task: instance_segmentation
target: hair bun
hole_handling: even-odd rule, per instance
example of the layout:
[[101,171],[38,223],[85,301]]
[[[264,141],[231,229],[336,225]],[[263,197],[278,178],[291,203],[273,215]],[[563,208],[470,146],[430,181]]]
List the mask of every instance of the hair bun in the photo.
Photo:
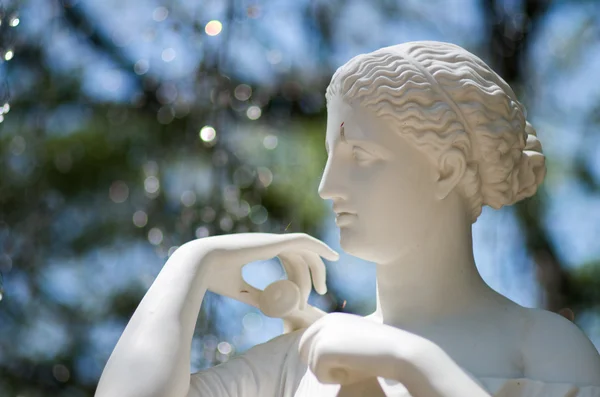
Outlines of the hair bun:
[[542,182],[546,174],[545,157],[542,152],[542,146],[540,141],[538,140],[536,131],[529,122],[526,122],[525,131],[527,135],[526,144],[523,150],[518,167],[515,171],[517,172],[517,184],[514,199],[515,202],[534,195],[538,187]]

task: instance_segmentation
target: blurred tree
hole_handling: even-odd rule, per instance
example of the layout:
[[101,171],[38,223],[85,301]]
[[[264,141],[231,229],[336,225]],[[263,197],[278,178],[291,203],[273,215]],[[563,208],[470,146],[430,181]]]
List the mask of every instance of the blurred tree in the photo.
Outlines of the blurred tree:
[[[547,1],[529,0],[518,2],[516,6],[512,8],[504,7],[504,2],[495,0],[488,0],[486,5],[488,25],[492,28],[489,37],[489,47],[492,52],[491,57],[498,73],[512,86],[522,91],[527,78],[526,65],[530,39],[534,36],[539,23],[549,5]],[[568,305],[573,303],[569,297],[568,291],[570,282],[568,273],[561,264],[552,246],[548,234],[543,225],[544,198],[545,194],[542,186],[540,191],[534,198],[517,204],[517,214],[524,232],[527,246],[535,261],[537,278],[542,289],[544,305],[547,309],[556,312]]]
[[[0,269],[6,289],[0,311],[0,396],[91,396],[110,349],[167,255],[183,242],[213,234],[248,231],[305,232],[319,235],[324,211],[315,191],[325,154],[322,139],[325,114],[323,93],[334,68],[366,43],[375,48],[404,40],[406,35],[386,35],[385,26],[418,30],[422,36],[444,40],[449,28],[441,24],[429,2],[414,6],[388,1],[359,2],[359,10],[339,1],[303,1],[284,6],[275,2],[209,1],[201,6],[182,0],[171,0],[150,6],[144,2],[80,2],[76,0],[32,0],[6,3],[0,11],[0,66],[8,85],[0,90],[0,120]],[[532,43],[551,6],[539,1],[506,2],[487,0],[473,3],[478,10],[461,16],[483,21],[481,41],[475,41],[467,31],[462,39],[473,52],[489,55],[491,66],[525,94]],[[546,194],[518,205],[517,212],[528,250],[535,260],[546,306],[554,311],[569,306],[577,312],[599,310],[600,273],[597,263],[569,269],[562,262],[548,228]],[[228,359],[229,349],[219,349],[218,341],[234,339],[215,320],[220,300],[211,294],[198,321],[196,367],[206,366]],[[584,161],[575,177],[597,191],[598,184]],[[323,302],[333,310],[343,310],[344,304],[334,287]],[[287,13],[300,15],[297,25],[280,22],[278,17]],[[192,67],[178,71],[173,61],[177,55]],[[159,56],[141,55],[145,47],[157,49]],[[297,53],[281,44],[296,41]],[[170,44],[177,36],[185,45]]]
[[[568,307],[577,312],[589,310],[597,310],[600,303],[600,279],[598,275],[598,263],[591,263],[571,270],[562,262],[551,240],[549,229],[544,225],[547,208],[547,193],[543,184],[539,193],[533,198],[517,204],[517,214],[525,239],[528,250],[535,261],[537,280],[542,290],[541,303],[546,309],[556,312]],[[511,7],[501,0],[487,0],[485,5],[487,24],[491,29],[488,47],[491,51],[492,62],[499,74],[512,86],[524,93],[528,77],[528,72],[536,66],[527,63],[531,62],[530,52],[531,42],[536,35],[550,4],[548,0],[529,0],[513,3]],[[597,192],[600,191],[590,170],[583,163],[586,156],[578,156],[575,178],[579,179]],[[581,139],[581,145],[586,146],[587,140]]]
[[[280,180],[269,167],[273,160],[255,148],[250,159],[242,157],[244,146],[266,138],[265,146],[276,145],[277,137],[260,130],[251,137],[234,136],[233,130],[244,128],[278,92],[251,93],[252,88],[225,75],[223,47],[206,50],[197,69],[192,98],[179,98],[177,82],[139,71],[143,67],[121,49],[100,24],[91,20],[83,6],[71,1],[53,2],[53,21],[59,29],[108,60],[132,82],[133,99],[124,102],[95,100],[84,91],[84,65],[67,73],[50,66],[41,44],[23,37],[14,45],[19,57],[5,63],[9,79],[22,90],[10,100],[13,110],[4,125],[0,143],[4,166],[0,167],[0,237],[3,273],[7,274],[7,290],[0,314],[1,334],[11,336],[0,341],[0,395],[92,395],[105,357],[93,356],[94,326],[113,322],[123,327],[148,286],[138,278],[107,294],[91,309],[75,299],[67,299],[48,283],[57,280],[48,272],[52,262],[67,262],[72,258],[87,258],[91,252],[123,246],[141,239],[154,246],[160,260],[185,241],[215,233],[259,231],[288,232],[302,230],[316,234],[322,207],[290,195],[291,189],[302,189],[309,179],[299,175],[292,181]],[[43,337],[45,327],[50,334],[62,331],[69,336],[48,352],[38,341],[29,350],[30,337]],[[215,338],[216,325],[204,316],[217,306],[209,298],[198,323],[198,334]],[[222,358],[212,342],[201,358],[199,365],[210,365]],[[2,28],[9,29],[19,10],[15,6],[2,12]],[[177,166],[196,177],[176,177]],[[233,7],[228,7],[226,24],[232,19]],[[298,156],[310,154],[310,148],[297,150]],[[194,34],[201,36],[200,25],[193,23]],[[249,97],[257,97],[257,105],[249,106]],[[3,55],[12,46],[3,42]],[[28,330],[42,328],[38,334]],[[31,81],[18,83],[23,77]]]

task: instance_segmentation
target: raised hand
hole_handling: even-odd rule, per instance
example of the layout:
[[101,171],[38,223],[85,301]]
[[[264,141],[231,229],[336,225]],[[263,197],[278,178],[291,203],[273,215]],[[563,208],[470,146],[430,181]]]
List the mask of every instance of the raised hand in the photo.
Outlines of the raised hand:
[[[208,290],[246,303],[259,308],[268,316],[287,319],[286,330],[309,325],[325,313],[306,305],[312,284],[318,293],[326,293],[325,268],[321,257],[331,260],[338,260],[338,254],[321,241],[303,233],[283,234],[283,235],[263,233],[243,233],[210,237],[189,242],[180,248],[188,252],[203,252],[203,279]],[[278,256],[289,278],[271,284],[263,291],[254,288],[243,279],[241,270],[244,265],[253,261],[269,259]]]

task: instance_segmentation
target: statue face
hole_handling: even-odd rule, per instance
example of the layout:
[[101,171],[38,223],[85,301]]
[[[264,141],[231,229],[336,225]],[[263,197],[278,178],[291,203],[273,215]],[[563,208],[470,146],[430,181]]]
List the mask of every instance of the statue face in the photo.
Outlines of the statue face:
[[422,249],[421,242],[432,225],[439,205],[435,192],[438,171],[431,160],[403,137],[399,131],[394,131],[394,127],[358,105],[350,105],[335,97],[328,105],[328,116],[326,138],[328,158],[319,188],[321,198],[332,200],[337,224],[340,229],[341,246],[347,252],[358,257],[381,264],[393,261],[413,249]]

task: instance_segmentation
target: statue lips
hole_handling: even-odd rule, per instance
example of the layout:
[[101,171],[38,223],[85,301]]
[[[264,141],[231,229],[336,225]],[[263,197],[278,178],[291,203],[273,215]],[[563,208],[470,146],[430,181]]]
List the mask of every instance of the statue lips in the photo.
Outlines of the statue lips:
[[357,216],[356,214],[348,212],[336,212],[336,218],[335,222],[338,227],[342,227],[347,226],[352,223]]

